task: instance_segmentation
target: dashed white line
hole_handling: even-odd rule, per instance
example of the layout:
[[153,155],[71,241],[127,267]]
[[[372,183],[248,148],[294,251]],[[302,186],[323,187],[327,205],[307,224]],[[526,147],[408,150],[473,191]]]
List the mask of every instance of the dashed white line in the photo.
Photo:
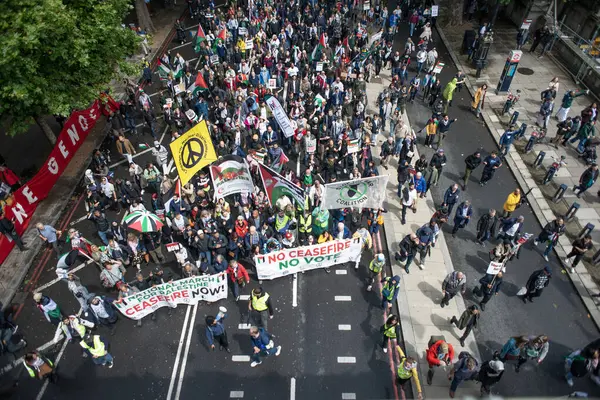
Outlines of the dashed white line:
[[356,400],[356,394],[354,393],[342,393],[342,400]]
[[185,42],[185,43],[175,47],[168,49],[171,50],[176,50],[178,49],[189,45],[192,44],[192,41],[189,41]]
[[239,296],[240,300],[246,301],[250,300],[250,295],[241,295]]
[[[34,290],[36,292],[40,292],[53,285],[61,280],[61,278],[56,278],[51,281],[39,287]],[[93,260],[91,261],[87,261],[74,268],[70,270],[69,269],[69,274],[74,273],[80,270],[89,264],[93,262]]]
[[290,400],[295,400],[296,398],[296,379],[292,377],[291,379],[290,386]]
[[230,398],[235,398],[239,399],[244,397],[244,391],[230,391]]
[[347,270],[341,269],[339,269],[335,271],[336,275],[347,275]]
[[244,355],[233,355],[232,357],[232,361],[237,362],[249,362],[250,360],[250,356]]
[[348,364],[352,364],[356,363],[356,358],[354,357],[337,357],[337,362],[340,363]]
[[335,296],[335,301],[351,301],[351,296]]
[[297,307],[298,287],[298,276],[299,275],[295,274],[293,275],[292,300],[292,305],[293,307]]
[[338,326],[338,330],[343,331],[350,331],[351,329],[351,325],[347,324],[339,324]]
[[243,324],[238,324],[238,329],[242,330],[249,329],[250,329],[252,325],[250,324],[245,323]]

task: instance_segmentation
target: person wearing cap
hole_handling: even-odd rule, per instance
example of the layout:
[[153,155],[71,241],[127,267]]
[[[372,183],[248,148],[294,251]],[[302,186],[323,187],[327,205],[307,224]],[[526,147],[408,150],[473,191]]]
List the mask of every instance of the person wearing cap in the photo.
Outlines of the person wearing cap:
[[226,271],[228,275],[230,282],[235,301],[239,301],[239,293],[240,287],[243,287],[250,282],[249,274],[244,266],[240,264],[235,260],[231,260],[228,267]]
[[455,315],[450,319],[450,323],[454,324],[459,329],[464,331],[463,335],[459,339],[460,344],[463,348],[465,346],[464,341],[468,336],[472,329],[477,327],[480,315],[480,311],[476,305],[471,305],[462,313],[460,318],[458,320]]
[[396,300],[399,292],[400,286],[400,276],[396,275],[392,277],[384,277],[381,281],[382,285],[383,284],[381,292],[381,309],[388,311],[392,308],[393,304]]
[[109,343],[107,339],[99,335],[92,335],[89,333],[87,333],[84,338],[84,339],[80,341],[80,345],[84,350],[87,355],[91,358],[94,364],[98,365],[107,366],[109,369],[113,367],[114,364],[112,355],[108,351]]
[[55,325],[58,325],[62,319],[62,313],[58,305],[49,296],[43,295],[40,291],[33,294],[33,299],[36,304],[37,308],[43,313],[47,321]]
[[455,237],[459,229],[464,229],[468,224],[471,218],[473,211],[471,204],[469,200],[466,200],[457,207],[454,219],[454,226],[452,232],[452,236]]
[[252,326],[249,331],[253,348],[253,353],[251,357],[252,362],[251,367],[255,367],[262,364],[261,356],[265,357],[271,355],[279,356],[281,352],[282,346],[275,346],[273,339],[275,337],[271,334],[263,327]]
[[442,308],[447,305],[449,305],[449,301],[457,294],[460,292],[463,296],[466,290],[466,276],[463,272],[457,271],[453,271],[447,275],[442,283],[442,292],[443,298],[440,304]]
[[378,253],[370,263],[368,269],[367,285],[366,290],[371,292],[372,286],[375,281],[383,269],[385,265],[385,257],[383,253]]
[[229,353],[231,352],[228,341],[227,334],[226,330],[223,324],[223,320],[227,317],[227,310],[224,306],[219,307],[219,312],[216,317],[211,315],[206,316],[205,320],[206,326],[205,333],[209,347],[213,350],[215,350],[215,341],[219,343],[219,350],[224,350]]
[[431,385],[435,370],[434,369],[435,367],[439,367],[443,365],[450,365],[454,358],[454,349],[452,345],[446,342],[442,336],[441,339],[435,340],[436,337],[432,337],[428,345],[429,346],[426,352],[426,356],[429,368],[427,375],[427,381],[428,385]]
[[480,368],[477,379],[481,383],[481,387],[480,389],[482,397],[490,395],[492,386],[499,382],[503,375],[505,367],[503,362],[499,360],[499,355],[496,351],[493,356],[492,359],[483,363]]
[[484,165],[481,178],[479,183],[482,188],[485,185],[493,178],[495,171],[503,165],[502,160],[498,155],[496,151],[492,151],[491,154],[486,157],[483,161],[483,165]]
[[397,359],[399,360],[398,366],[396,371],[397,375],[397,381],[400,386],[404,389],[405,384],[412,378],[418,395],[417,399],[422,400],[423,398],[422,390],[419,379],[417,369],[417,360],[412,357],[406,357],[404,352],[400,346],[401,345],[397,345],[396,348],[398,355]]
[[268,320],[274,318],[274,310],[270,296],[261,286],[252,290],[251,294],[251,298],[248,305],[248,309],[250,312],[250,317],[256,326],[263,327],[265,330],[268,329]]
[[525,286],[526,292],[522,295],[518,295],[525,304],[529,299],[529,302],[533,302],[533,298],[541,296],[544,289],[549,285],[552,274],[551,266],[547,265],[543,269],[535,270],[530,276]]

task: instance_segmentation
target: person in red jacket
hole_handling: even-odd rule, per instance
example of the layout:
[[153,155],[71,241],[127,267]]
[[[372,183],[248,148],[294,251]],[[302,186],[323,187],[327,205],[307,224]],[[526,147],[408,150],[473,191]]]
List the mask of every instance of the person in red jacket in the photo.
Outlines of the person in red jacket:
[[453,346],[445,341],[444,339],[436,340],[432,337],[429,343],[429,347],[426,351],[427,361],[429,365],[429,368],[427,376],[427,384],[431,386],[434,373],[434,367],[438,367],[444,365],[450,365],[454,357],[454,351]]
[[229,277],[231,284],[232,291],[236,301],[240,300],[239,299],[239,293],[240,287],[244,287],[250,281],[248,273],[245,267],[244,267],[235,260],[231,260],[227,269],[227,273]]
[[12,191],[16,190],[21,187],[20,179],[13,171],[4,165],[0,165],[0,181],[4,182],[6,185],[10,186]]

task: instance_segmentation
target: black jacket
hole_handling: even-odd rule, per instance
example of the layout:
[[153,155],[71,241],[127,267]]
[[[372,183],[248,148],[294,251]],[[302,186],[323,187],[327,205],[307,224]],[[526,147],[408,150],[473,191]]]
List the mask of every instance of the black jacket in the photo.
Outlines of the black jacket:
[[473,154],[469,155],[465,159],[466,168],[473,170],[477,168],[481,163],[482,162],[481,157],[477,157]]
[[445,155],[441,155],[437,153],[432,156],[432,158],[429,164],[439,170],[442,169],[443,165],[446,164],[447,159]]
[[13,223],[8,219],[4,217],[3,217],[1,218],[0,219],[0,233],[4,234],[8,234],[12,233],[15,229],[15,227]]
[[[526,288],[530,291],[534,290],[535,288],[535,283],[539,276],[543,274],[544,274],[544,269],[539,269],[541,270],[534,271],[530,276],[526,284]],[[548,276],[546,281],[544,285],[544,288],[548,286],[550,282],[551,276]]]
[[405,236],[399,244],[400,251],[401,255],[406,256],[415,256],[418,250],[418,246],[412,241],[409,234]]
[[486,213],[479,218],[477,225],[477,232],[485,232],[489,231],[491,235],[495,234],[498,222],[498,218],[495,215],[490,217],[490,213]]
[[[502,277],[499,277],[493,274],[487,274],[478,281],[482,285],[483,293],[489,295],[496,294],[500,289],[503,279]],[[489,284],[492,287],[488,287]]]

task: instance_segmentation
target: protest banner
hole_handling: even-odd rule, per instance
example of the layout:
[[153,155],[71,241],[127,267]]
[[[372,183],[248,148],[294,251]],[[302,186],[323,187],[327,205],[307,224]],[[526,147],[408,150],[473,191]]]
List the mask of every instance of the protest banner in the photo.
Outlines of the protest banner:
[[431,17],[437,17],[439,14],[439,6],[437,5],[433,5],[431,9]]
[[294,130],[288,117],[285,111],[275,96],[271,96],[265,99],[268,106],[283,132],[285,137],[288,138],[294,135]]
[[239,156],[229,155],[221,158],[210,166],[210,172],[214,187],[216,199],[222,198],[231,194],[244,192],[249,193],[254,193],[254,187],[248,165],[244,159]]
[[[5,199],[4,213],[5,217],[13,222],[17,234],[22,235],[27,228],[31,218],[39,202],[46,198],[51,190],[65,170],[88,135],[92,130],[104,111],[115,111],[119,108],[114,106],[112,99],[105,104],[97,100],[87,109],[73,112],[65,123],[58,137],[55,145],[46,161],[33,178]],[[7,235],[0,235],[0,264],[5,260],[14,246],[14,242]]]
[[210,62],[212,65],[216,65],[220,63],[220,60],[218,55],[211,55],[210,58]]
[[254,45],[253,44],[253,40],[246,40],[245,42],[245,46],[246,50],[250,50],[253,49]]
[[350,207],[372,208],[377,209],[381,208],[385,197],[385,191],[389,175],[379,176],[347,181],[332,183],[324,185],[324,190],[322,203],[322,207],[328,209],[340,209]]
[[181,184],[184,185],[199,171],[207,165],[217,160],[217,158],[210,134],[205,120],[202,120],[196,125],[181,136],[170,143],[170,147],[179,176],[181,180]]
[[360,149],[359,144],[359,140],[357,139],[353,139],[348,141],[348,146],[347,150],[349,154],[355,153],[359,151]]
[[336,240],[314,245],[282,250],[262,255],[258,255],[254,257],[258,278],[261,280],[269,280],[300,272],[323,268],[338,264],[342,264],[348,262],[355,262],[360,259],[362,247],[362,240],[359,238]]
[[200,301],[214,302],[223,299],[227,298],[228,289],[226,271],[218,274],[212,275],[195,276],[158,285],[124,298],[120,301],[116,301],[112,304],[125,316],[134,320],[138,320],[146,316],[163,307],[175,307],[180,304],[194,305]]
[[268,198],[271,205],[274,205],[277,200],[284,195],[295,201],[300,208],[304,208],[305,200],[305,191],[275,171],[262,164],[259,164],[259,169],[263,184]]
[[498,272],[502,271],[504,266],[504,263],[492,262],[490,262],[487,270],[486,273],[487,274],[495,275],[499,273]]
[[324,63],[322,62],[317,62],[316,65],[316,71],[318,72],[323,71]]
[[268,82],[268,88],[271,89],[276,89],[277,87],[277,80],[275,79],[269,79]]

